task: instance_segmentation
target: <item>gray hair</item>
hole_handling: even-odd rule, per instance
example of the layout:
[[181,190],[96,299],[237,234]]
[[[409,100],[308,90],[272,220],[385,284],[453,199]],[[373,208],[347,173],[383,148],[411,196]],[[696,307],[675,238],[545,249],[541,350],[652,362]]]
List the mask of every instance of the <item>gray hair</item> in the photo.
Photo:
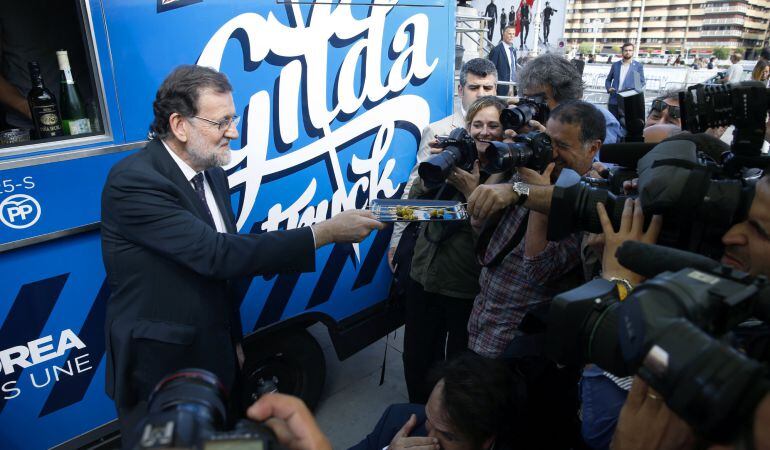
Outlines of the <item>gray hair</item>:
[[467,81],[467,75],[469,72],[480,77],[485,77],[492,74],[497,82],[497,76],[498,76],[496,67],[490,60],[483,58],[475,58],[469,60],[462,65],[460,72],[459,79],[460,85],[464,87]]
[[198,99],[203,90],[210,89],[218,93],[227,93],[232,92],[232,87],[224,74],[211,68],[195,65],[182,65],[175,68],[165,79],[158,90],[153,105],[154,118],[150,128],[150,136],[164,138],[170,134],[169,118],[171,114],[177,113],[184,117],[192,117],[198,113]]
[[568,100],[578,100],[582,98],[584,85],[580,74],[573,64],[563,57],[552,54],[545,54],[528,62],[517,74],[518,85],[521,91],[526,91],[536,86],[549,85],[553,91],[553,98],[557,103]]
[[657,100],[664,100],[669,99],[679,101],[679,93],[681,92],[685,92],[685,90],[681,89],[678,90],[674,89],[671,89],[664,91],[661,95],[655,98]]

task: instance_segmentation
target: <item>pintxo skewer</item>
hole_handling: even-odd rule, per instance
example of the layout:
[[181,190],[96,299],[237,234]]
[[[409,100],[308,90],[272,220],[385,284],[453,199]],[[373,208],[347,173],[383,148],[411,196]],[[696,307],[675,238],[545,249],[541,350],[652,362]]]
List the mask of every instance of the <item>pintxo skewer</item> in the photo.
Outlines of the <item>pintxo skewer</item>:
[[468,216],[465,207],[466,204],[455,201],[426,200],[375,199],[368,208],[380,221],[389,222],[439,221],[438,220],[447,221],[466,220]]

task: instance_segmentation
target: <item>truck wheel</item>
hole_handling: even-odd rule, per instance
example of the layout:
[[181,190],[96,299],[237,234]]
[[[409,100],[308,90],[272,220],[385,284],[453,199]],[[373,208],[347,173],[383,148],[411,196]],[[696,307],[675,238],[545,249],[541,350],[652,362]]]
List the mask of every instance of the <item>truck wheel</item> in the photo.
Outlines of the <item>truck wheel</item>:
[[246,358],[243,370],[244,379],[245,405],[250,404],[263,393],[275,390],[279,392],[296,396],[302,399],[310,409],[314,409],[319,399],[324,385],[326,373],[325,359],[322,348],[307,330],[303,328],[272,335],[244,349]]

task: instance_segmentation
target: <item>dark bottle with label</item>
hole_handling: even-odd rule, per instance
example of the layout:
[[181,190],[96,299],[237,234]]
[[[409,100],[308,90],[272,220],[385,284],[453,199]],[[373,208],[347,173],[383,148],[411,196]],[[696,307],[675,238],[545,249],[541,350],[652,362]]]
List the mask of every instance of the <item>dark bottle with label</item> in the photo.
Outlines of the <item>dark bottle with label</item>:
[[52,93],[44,85],[40,69],[38,63],[33,61],[28,63],[31,79],[32,87],[27,96],[27,98],[34,125],[34,137],[37,139],[62,136],[64,134],[56,100]]
[[91,133],[91,124],[87,114],[85,106],[80,96],[72,75],[67,51],[61,50],[56,52],[58,62],[61,76],[60,84],[61,88],[60,93],[60,101],[62,125],[65,133],[72,136],[82,134]]

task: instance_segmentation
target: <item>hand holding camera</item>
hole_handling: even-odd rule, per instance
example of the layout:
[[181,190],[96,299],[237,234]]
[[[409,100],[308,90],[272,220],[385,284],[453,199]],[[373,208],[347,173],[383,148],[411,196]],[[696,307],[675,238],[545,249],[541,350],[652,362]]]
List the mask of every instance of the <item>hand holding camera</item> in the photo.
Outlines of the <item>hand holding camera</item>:
[[272,393],[261,397],[247,410],[247,416],[253,420],[262,422],[274,432],[277,440],[284,447],[291,450],[332,450],[331,444],[320,429],[312,414],[301,399],[280,393]]
[[514,192],[510,184],[506,183],[498,184],[482,185],[475,189],[468,199],[467,211],[473,219],[480,221],[484,221],[497,212],[516,202],[518,198],[518,194]]
[[666,406],[661,395],[649,387],[646,382],[639,377],[635,377],[627,399],[620,413],[620,418],[610,448],[616,450],[669,449],[690,448],[695,442],[695,437],[690,427]]
[[652,244],[656,242],[662,226],[662,216],[658,215],[654,216],[645,232],[644,227],[645,218],[639,199],[635,200],[628,198],[625,202],[618,231],[616,232],[603,203],[597,203],[597,211],[605,238],[605,244],[602,261],[602,271],[604,279],[618,278],[625,279],[634,286],[643,280],[640,275],[622,266],[618,261],[615,255],[617,250],[624,241],[638,241]]
[[455,166],[447,176],[447,182],[454,187],[465,196],[466,200],[479,185],[480,177],[479,160],[475,161],[471,173],[456,167]]

